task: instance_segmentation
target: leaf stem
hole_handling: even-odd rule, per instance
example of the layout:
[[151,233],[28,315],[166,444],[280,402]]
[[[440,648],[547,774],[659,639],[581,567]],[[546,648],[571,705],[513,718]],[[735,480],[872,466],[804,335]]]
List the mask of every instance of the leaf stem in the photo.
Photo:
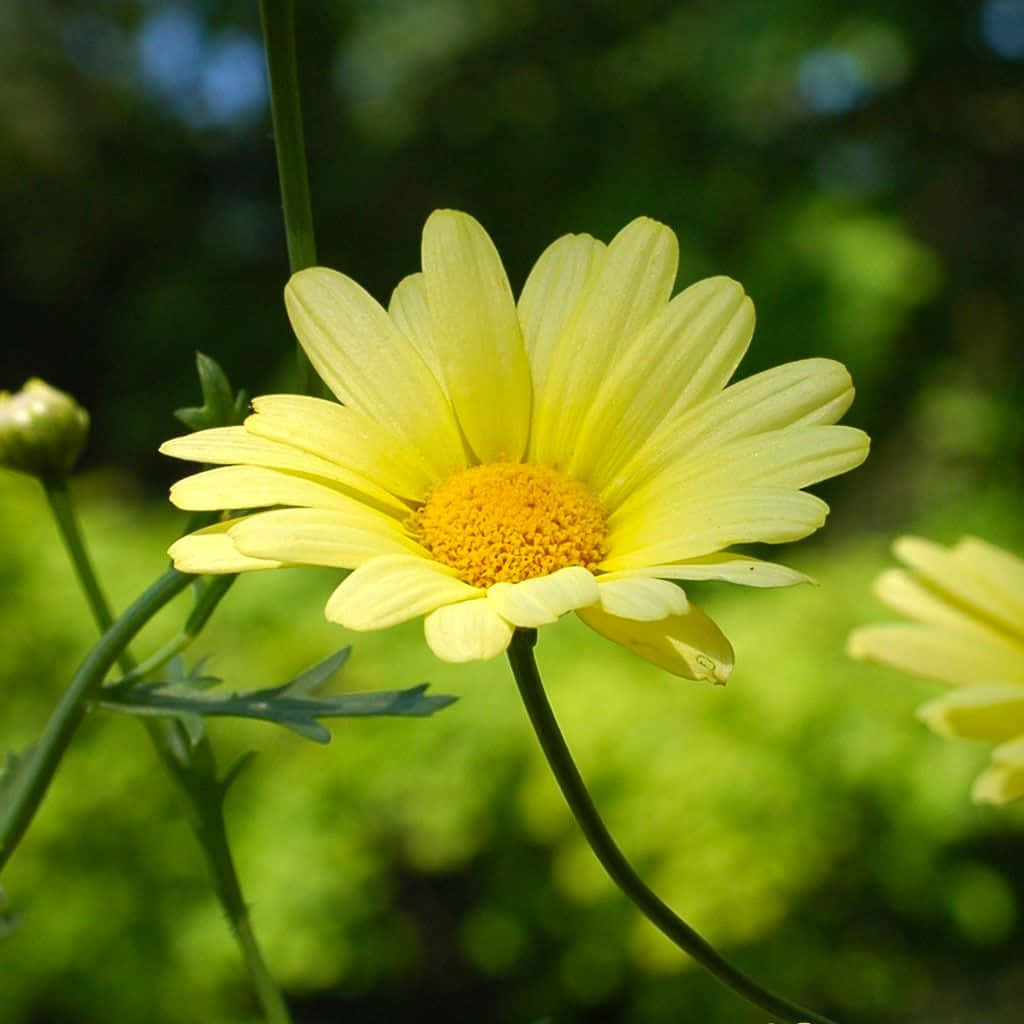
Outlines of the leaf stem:
[[[316,250],[298,81],[294,24],[294,0],[260,0],[260,15],[267,61],[272,121],[284,222],[291,273],[316,264]],[[316,378],[305,352],[297,346],[297,366],[300,393],[313,394]]]
[[669,908],[639,877],[610,834],[595,806],[564,739],[544,689],[534,655],[537,631],[519,629],[514,633],[508,652],[513,673],[532,725],[562,793],[594,853],[611,878],[652,924],[722,982],[750,1002],[781,1020],[796,1024],[836,1024],[828,1018],[798,1006],[764,989],[726,960],[702,937]]

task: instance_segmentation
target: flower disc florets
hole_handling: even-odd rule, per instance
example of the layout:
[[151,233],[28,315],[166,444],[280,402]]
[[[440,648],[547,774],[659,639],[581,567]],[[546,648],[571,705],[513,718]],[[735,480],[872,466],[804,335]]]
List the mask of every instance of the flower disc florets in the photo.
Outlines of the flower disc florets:
[[408,525],[418,540],[439,561],[458,569],[461,579],[483,588],[498,582],[514,583],[546,575],[570,566],[583,566],[594,571],[606,552],[604,513],[585,485],[547,467],[513,463],[495,463],[473,467],[455,474],[433,489],[423,506],[411,516]]

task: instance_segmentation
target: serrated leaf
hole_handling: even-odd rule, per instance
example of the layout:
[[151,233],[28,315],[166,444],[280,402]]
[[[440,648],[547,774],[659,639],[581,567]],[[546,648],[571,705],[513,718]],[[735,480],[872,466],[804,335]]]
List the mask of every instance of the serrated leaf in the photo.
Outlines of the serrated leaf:
[[403,716],[424,717],[451,704],[457,699],[449,695],[426,696],[427,683],[405,690],[358,693],[318,699],[280,695],[279,689],[237,693],[222,698],[190,696],[175,693],[162,682],[127,687],[112,686],[105,689],[97,705],[108,709],[139,715],[172,715],[195,714],[204,716],[253,718],[281,725],[317,742],[328,742],[331,734],[318,720],[329,717]]
[[254,697],[260,696],[267,700],[280,696],[309,696],[327,682],[331,676],[341,668],[347,660],[351,652],[351,647],[344,647],[298,675],[288,682],[277,687],[254,691],[250,695]]
[[187,407],[175,411],[174,415],[193,431],[214,427],[240,424],[245,417],[248,406],[248,397],[244,391],[234,392],[225,373],[216,361],[200,352],[196,352],[196,363],[204,404],[199,407]]

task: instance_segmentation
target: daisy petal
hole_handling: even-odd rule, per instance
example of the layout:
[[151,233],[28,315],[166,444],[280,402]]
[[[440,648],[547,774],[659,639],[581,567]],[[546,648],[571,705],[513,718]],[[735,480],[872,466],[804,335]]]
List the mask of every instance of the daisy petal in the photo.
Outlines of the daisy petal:
[[294,447],[343,466],[365,479],[371,479],[391,493],[419,501],[436,481],[433,472],[416,451],[351,408],[314,397],[282,394],[263,396],[253,399],[254,414],[245,419],[245,429],[251,434]]
[[462,444],[447,398],[411,342],[400,332],[383,309],[363,288],[342,274],[318,266],[294,274],[285,289],[286,306],[295,332],[312,363],[332,392],[345,404],[411,446],[442,476],[465,466]]
[[168,550],[175,568],[181,572],[196,574],[231,574],[253,570],[278,568],[286,564],[280,561],[249,557],[238,551],[227,532],[234,525],[244,521],[242,518],[222,522],[179,538]]
[[279,505],[345,509],[353,506],[365,507],[350,495],[304,476],[255,466],[236,465],[219,467],[188,476],[172,485],[169,499],[179,508],[185,510],[213,510],[229,508],[251,508]]
[[958,556],[937,544],[917,537],[902,537],[893,544],[895,555],[922,577],[927,584],[935,588],[952,601],[964,607],[968,613],[995,624],[1012,634],[1024,639],[1024,625],[1019,621],[1013,608],[1007,606],[1004,595],[963,555]]
[[425,636],[429,646],[438,657],[446,661],[459,663],[476,660],[488,660],[507,650],[514,628],[494,611],[486,599],[472,599],[453,604],[444,605],[428,615],[424,623]]
[[997,686],[977,686],[955,690],[918,708],[917,716],[936,732],[943,735],[992,740],[1001,742],[1024,734],[1024,686],[1001,685]]
[[588,235],[566,235],[553,242],[537,260],[524,285],[517,307],[530,364],[535,395],[539,395],[546,384],[551,355],[563,333],[571,323],[607,250],[605,245]]
[[821,527],[827,515],[828,506],[813,494],[781,488],[749,487],[740,491],[726,490],[720,493],[697,494],[673,505],[665,504],[659,509],[636,509],[619,523],[612,524],[607,538],[609,554],[599,566],[607,572],[646,567],[657,564],[682,562],[720,551],[733,544],[761,542],[778,543],[800,539]]
[[439,385],[444,388],[444,373],[427,297],[423,272],[406,276],[394,289],[389,303],[388,312],[394,322],[410,341],[433,374]]
[[1017,622],[1024,623],[1024,560],[1010,552],[977,538],[968,536],[961,539],[953,548],[953,554],[961,563],[973,566],[976,573],[983,577],[992,588],[999,591],[1001,597],[1012,609]]
[[636,451],[619,472],[602,487],[601,498],[607,508],[614,508],[629,494],[687,454],[698,454],[710,448],[719,448],[733,440],[782,429],[835,423],[851,404],[854,392],[848,371],[840,363],[825,359],[808,359],[773,368],[734,384],[676,418],[668,417]]
[[976,781],[971,794],[976,802],[1003,805],[1024,798],[1024,737],[997,746],[992,752],[992,764]]
[[670,616],[684,613],[688,606],[686,595],[680,587],[666,580],[641,576],[624,576],[614,580],[602,575],[598,580],[601,610],[615,617],[643,621],[663,620]]
[[381,629],[429,613],[442,606],[484,596],[482,591],[456,578],[453,570],[424,558],[405,554],[389,554],[375,557],[362,564],[338,586],[329,599],[325,611],[327,619],[352,630],[368,630]]
[[629,342],[666,306],[675,280],[678,263],[678,244],[672,230],[648,218],[638,218],[618,233],[592,275],[584,302],[551,351],[549,371],[541,391],[535,397],[534,433],[530,441],[535,461],[564,469],[575,448],[581,427],[601,384]]
[[601,576],[601,580],[638,577],[652,577],[664,579],[722,581],[760,588],[784,587],[802,583],[814,583],[812,579],[804,574],[782,565],[746,556],[723,552],[678,563],[656,565],[607,573]]
[[598,602],[598,585],[593,575],[582,566],[572,566],[557,571],[549,575],[514,583],[497,582],[488,588],[487,599],[493,610],[516,627],[533,628],[554,622],[564,613]]
[[519,461],[525,450],[530,425],[531,391],[530,373],[513,296],[501,260],[489,236],[474,218],[460,212],[443,210],[434,212],[425,223],[422,240],[422,261],[425,287],[440,364],[447,390],[466,439],[480,461]]
[[425,559],[429,556],[416,543],[406,536],[397,523],[369,509],[356,510],[288,508],[261,513],[246,518],[230,530],[230,538],[241,553],[257,558],[273,558],[292,563],[353,569],[379,554],[413,554]]
[[698,282],[677,295],[624,352],[591,400],[591,407],[569,465],[570,471],[599,489],[612,478],[664,419],[677,417],[680,411],[723,388],[748,346],[754,329],[754,307],[738,283],[723,276]]
[[861,627],[852,632],[847,643],[848,653],[853,657],[876,662],[917,675],[949,683],[966,685],[999,682],[1024,683],[1024,658],[1015,647],[994,636],[966,638],[963,634],[951,633],[947,627],[894,624]]
[[406,514],[407,506],[383,488],[338,464],[288,445],[256,436],[240,425],[203,430],[166,441],[160,447],[161,453],[181,459],[217,465],[236,465],[257,466],[321,478],[339,484],[356,494],[368,496],[376,503]]
[[689,605],[686,612],[657,621],[645,622],[614,616],[597,607],[578,609],[577,614],[583,622],[609,639],[631,649],[642,657],[669,672],[684,678],[724,683],[730,675],[733,664],[733,651],[728,641],[715,624],[695,606]]

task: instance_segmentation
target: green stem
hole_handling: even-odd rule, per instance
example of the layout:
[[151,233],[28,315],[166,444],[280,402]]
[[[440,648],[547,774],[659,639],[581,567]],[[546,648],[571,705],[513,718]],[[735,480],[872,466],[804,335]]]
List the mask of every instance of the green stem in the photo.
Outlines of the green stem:
[[5,865],[34,816],[53,776],[85,713],[87,703],[134,636],[159,610],[186,587],[193,577],[170,568],[144,592],[105,633],[74,674],[70,684],[13,782],[12,789],[0,812],[0,869]]
[[[289,262],[292,273],[316,264],[316,251],[298,82],[294,26],[294,0],[260,0],[260,14],[267,60],[272,120]],[[312,394],[316,379],[304,351],[298,346],[299,393]]]
[[533,652],[536,639],[536,630],[516,630],[507,654],[530,720],[563,795],[594,853],[611,878],[646,917],[665,935],[721,981],[750,1002],[776,1017],[791,1024],[836,1024],[828,1018],[798,1006],[762,988],[725,959],[702,937],[673,912],[638,876],[608,831],[593,802],[565,741],[546,695]]
[[[268,969],[253,932],[227,838],[222,805],[223,790],[216,788],[216,764],[211,744],[205,733],[192,745],[180,721],[142,722],[159,756],[187,797],[192,826],[209,866],[216,891],[242,953],[246,969],[269,1024],[291,1024],[291,1018],[282,995]],[[70,495],[67,478],[42,482],[64,544],[101,632],[106,634],[114,624],[109,605],[88,554]],[[234,577],[219,577],[207,583],[182,632],[157,653],[163,662],[185,647],[198,634],[233,581]],[[128,677],[144,678],[145,673],[158,665],[154,657],[137,667],[125,644],[117,658]],[[49,774],[51,778],[61,757],[59,752]],[[187,583],[192,577],[169,570]],[[78,712],[80,721],[85,705],[83,701]],[[216,791],[211,793],[211,780]]]

